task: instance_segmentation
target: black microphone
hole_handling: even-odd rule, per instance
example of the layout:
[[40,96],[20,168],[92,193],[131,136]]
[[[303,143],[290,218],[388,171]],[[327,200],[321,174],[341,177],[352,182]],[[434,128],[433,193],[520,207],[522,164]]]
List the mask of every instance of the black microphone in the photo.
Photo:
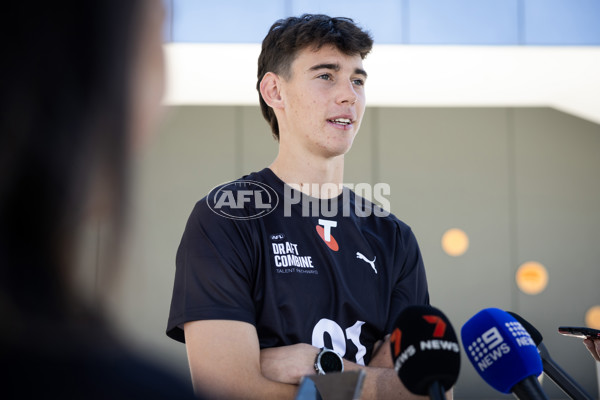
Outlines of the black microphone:
[[454,330],[448,318],[439,310],[430,306],[409,306],[402,311],[398,317],[390,339],[392,355],[396,372],[404,385],[410,392],[416,395],[429,395],[430,399],[439,400],[445,399],[445,391],[450,389],[457,381],[460,368],[460,346]]
[[530,335],[537,346],[542,362],[544,373],[560,388],[572,399],[577,400],[593,400],[593,398],[570,377],[551,357],[546,347],[542,342],[543,338],[541,334],[534,326],[517,314],[512,312],[507,312],[511,315],[521,324]]

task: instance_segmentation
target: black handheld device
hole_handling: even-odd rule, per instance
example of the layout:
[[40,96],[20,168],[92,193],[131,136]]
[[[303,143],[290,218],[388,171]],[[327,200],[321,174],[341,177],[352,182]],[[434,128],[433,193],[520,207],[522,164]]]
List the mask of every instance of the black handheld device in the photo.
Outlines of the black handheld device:
[[562,326],[558,328],[558,332],[563,335],[568,336],[576,337],[585,339],[586,338],[596,339],[600,339],[600,330],[584,327]]

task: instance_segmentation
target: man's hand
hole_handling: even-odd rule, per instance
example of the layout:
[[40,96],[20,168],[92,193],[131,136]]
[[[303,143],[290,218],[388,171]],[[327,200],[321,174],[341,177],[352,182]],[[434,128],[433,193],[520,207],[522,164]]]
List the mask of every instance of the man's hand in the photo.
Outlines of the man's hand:
[[583,342],[593,357],[596,361],[600,362],[600,339],[592,339],[588,338],[583,340]]
[[387,334],[384,339],[379,341],[375,344],[372,357],[369,363],[369,367],[386,368],[394,368],[393,361],[391,352],[390,337],[391,335]]
[[298,385],[303,376],[315,374],[314,363],[319,350],[317,347],[308,344],[300,343],[293,345],[262,349],[260,352],[260,359],[261,369],[263,376],[274,381],[278,382]]

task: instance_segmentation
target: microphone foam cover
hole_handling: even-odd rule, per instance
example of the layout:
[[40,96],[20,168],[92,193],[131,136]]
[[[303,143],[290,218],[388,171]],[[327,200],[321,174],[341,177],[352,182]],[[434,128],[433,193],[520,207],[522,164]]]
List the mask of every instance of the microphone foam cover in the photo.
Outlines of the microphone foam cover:
[[505,311],[495,308],[489,308],[480,311],[465,323],[461,330],[462,341],[468,358],[478,373],[490,386],[503,393],[510,393],[512,388],[518,383],[531,376],[538,376],[543,372],[542,362],[535,343],[529,334],[519,322]]
[[515,318],[525,329],[530,335],[537,346],[539,346],[542,341],[543,341],[543,337],[540,331],[536,329],[533,325],[519,315],[515,313],[508,311],[508,315],[509,314]]
[[439,310],[430,306],[409,306],[402,311],[398,317],[391,338],[391,349],[396,372],[404,385],[411,393],[418,395],[428,395],[429,387],[436,381],[440,383],[446,391],[457,382],[460,368],[460,346],[455,332],[448,318]]

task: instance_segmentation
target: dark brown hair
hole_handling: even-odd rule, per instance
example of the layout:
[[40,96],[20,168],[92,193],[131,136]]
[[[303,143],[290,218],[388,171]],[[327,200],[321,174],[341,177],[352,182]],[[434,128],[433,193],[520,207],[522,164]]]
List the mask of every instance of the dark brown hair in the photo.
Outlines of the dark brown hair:
[[317,50],[326,45],[332,45],[346,55],[360,55],[363,60],[371,50],[373,43],[371,35],[357,26],[352,19],[340,17],[333,18],[323,14],[305,14],[299,17],[291,17],[274,22],[262,43],[262,49],[258,61],[257,87],[261,109],[264,117],[270,125],[274,137],[279,141],[279,129],[277,120],[272,108],[267,105],[260,93],[260,84],[265,74],[271,72],[282,76],[287,79],[290,77],[290,67],[298,52],[310,46]]

